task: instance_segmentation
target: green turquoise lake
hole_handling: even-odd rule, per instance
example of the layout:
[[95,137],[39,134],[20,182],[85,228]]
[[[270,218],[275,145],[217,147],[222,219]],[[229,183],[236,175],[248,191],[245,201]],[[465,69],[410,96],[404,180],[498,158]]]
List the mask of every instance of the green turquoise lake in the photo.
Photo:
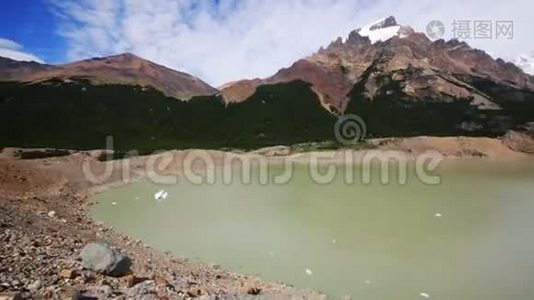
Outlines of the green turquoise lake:
[[[261,276],[264,280],[285,282],[300,288],[312,288],[335,298],[351,295],[355,299],[435,299],[534,299],[534,162],[498,162],[474,159],[444,162],[433,174],[441,176],[441,183],[434,185],[425,184],[416,178],[410,168],[407,184],[380,184],[377,175],[369,185],[358,181],[347,184],[341,175],[328,184],[321,185],[313,181],[306,167],[298,167],[287,184],[260,184],[257,179],[247,185],[236,179],[229,185],[219,180],[214,184],[197,185],[182,179],[175,185],[159,185],[149,182],[131,184],[98,194],[91,213],[93,218],[154,247],[197,262],[215,263],[232,272]],[[168,191],[168,198],[157,202],[153,195],[161,189]]]

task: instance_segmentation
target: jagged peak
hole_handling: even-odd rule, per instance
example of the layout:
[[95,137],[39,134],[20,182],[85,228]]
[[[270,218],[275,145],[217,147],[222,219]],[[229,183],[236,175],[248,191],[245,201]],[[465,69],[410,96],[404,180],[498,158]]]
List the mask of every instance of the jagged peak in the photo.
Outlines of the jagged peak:
[[327,49],[337,47],[339,47],[343,45],[343,39],[340,37],[337,38],[337,39],[333,41],[328,45]]
[[386,18],[384,18],[370,25],[369,27],[371,31],[395,26],[399,26],[399,25],[394,17],[395,16],[390,16]]
[[347,39],[347,43],[357,43],[362,42],[367,44],[371,42],[368,36],[364,36],[360,35],[359,30],[353,30],[349,35]]

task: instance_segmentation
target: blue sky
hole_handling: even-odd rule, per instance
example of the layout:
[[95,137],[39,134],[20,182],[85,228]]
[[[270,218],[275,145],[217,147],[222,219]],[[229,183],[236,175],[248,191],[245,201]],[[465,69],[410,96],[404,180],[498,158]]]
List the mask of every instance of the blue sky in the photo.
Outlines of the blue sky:
[[25,49],[50,63],[63,62],[66,54],[66,44],[64,39],[56,33],[55,21],[50,7],[42,0],[20,1],[9,1],[3,1],[0,11],[0,37],[14,41],[24,46]]
[[[328,44],[339,36],[346,37],[350,31],[387,16],[394,15],[401,25],[408,25],[423,33],[431,20],[440,20],[449,28],[453,20],[514,20],[514,40],[472,40],[466,41],[474,47],[483,49],[493,56],[512,61],[520,54],[534,55],[534,43],[531,16],[534,9],[534,0],[493,1],[489,6],[487,0],[451,0],[445,1],[423,0],[168,0],[5,0],[0,3],[0,56],[17,55],[18,59],[35,59],[53,64],[64,63],[85,58],[131,52],[150,60],[197,76],[215,86],[238,79],[270,76],[280,69]],[[451,38],[449,29],[443,38]]]

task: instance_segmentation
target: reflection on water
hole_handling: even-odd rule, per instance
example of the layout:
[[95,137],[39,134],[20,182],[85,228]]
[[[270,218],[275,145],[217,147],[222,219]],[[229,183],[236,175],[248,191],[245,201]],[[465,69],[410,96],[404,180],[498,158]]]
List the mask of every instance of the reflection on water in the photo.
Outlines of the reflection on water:
[[[434,299],[534,299],[534,182],[534,163],[502,163],[475,160],[446,162],[437,172],[443,177],[440,185],[425,185],[412,178],[407,184],[380,185],[378,179],[371,185],[345,184],[341,176],[329,185],[314,184],[305,168],[297,169],[290,183],[283,185],[240,184],[238,180],[232,184],[196,185],[181,181],[177,185],[160,187],[150,183],[136,184],[97,195],[98,204],[93,207],[94,218],[160,249],[201,262],[220,264],[230,271],[259,275],[266,279],[291,283],[298,287],[315,289],[336,297],[352,295],[354,299],[424,299],[427,295]],[[163,188],[168,192],[168,199],[159,202],[154,200],[154,194]]]

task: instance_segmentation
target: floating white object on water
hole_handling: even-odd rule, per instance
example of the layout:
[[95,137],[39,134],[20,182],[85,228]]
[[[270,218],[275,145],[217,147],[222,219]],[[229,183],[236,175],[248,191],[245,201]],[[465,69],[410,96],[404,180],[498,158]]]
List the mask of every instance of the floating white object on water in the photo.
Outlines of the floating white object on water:
[[307,275],[312,275],[313,274],[312,270],[308,269],[305,270],[305,271]]
[[422,292],[418,295],[420,295],[422,297],[427,299],[431,297],[430,296],[428,293]]
[[160,200],[165,200],[168,196],[168,192],[165,191],[165,190],[161,190],[154,194],[154,195],[155,200],[162,201]]
[[114,206],[118,205],[117,204],[117,202],[112,202],[111,204]]
[[367,284],[371,284],[371,280],[365,280],[366,285]]
[[332,244],[336,244],[337,242],[336,238],[335,240],[334,238],[332,241]]
[[442,215],[441,213],[435,213],[434,216],[439,218],[443,216]]

